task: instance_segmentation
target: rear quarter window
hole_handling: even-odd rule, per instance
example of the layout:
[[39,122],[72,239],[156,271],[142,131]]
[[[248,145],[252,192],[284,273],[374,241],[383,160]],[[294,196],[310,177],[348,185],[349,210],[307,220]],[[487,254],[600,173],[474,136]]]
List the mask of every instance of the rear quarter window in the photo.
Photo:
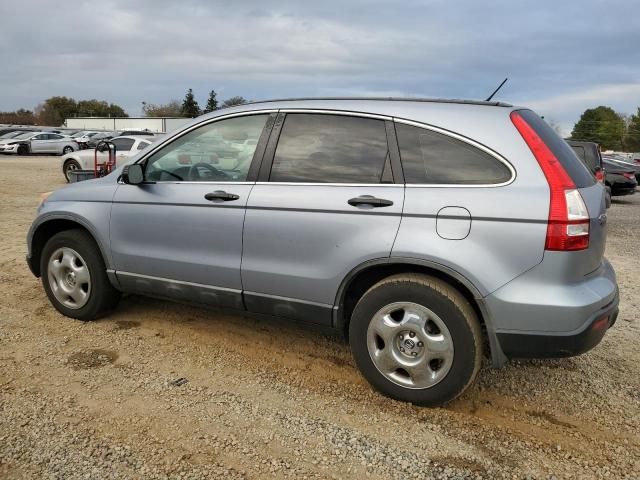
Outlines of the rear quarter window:
[[396,123],[396,129],[400,151],[400,155],[406,184],[425,184],[458,185],[462,184],[475,185],[500,184],[510,181],[512,175],[511,170],[503,163],[493,156],[474,146],[445,134],[419,127],[400,123]]

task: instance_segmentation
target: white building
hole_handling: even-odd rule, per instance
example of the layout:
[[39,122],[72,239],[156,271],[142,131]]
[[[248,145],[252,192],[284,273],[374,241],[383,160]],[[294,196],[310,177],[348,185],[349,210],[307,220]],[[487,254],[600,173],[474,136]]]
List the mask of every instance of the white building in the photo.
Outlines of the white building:
[[169,132],[190,121],[190,118],[178,117],[74,117],[65,120],[65,127],[70,128],[88,130],[100,130],[111,131],[127,129],[146,130],[154,132]]

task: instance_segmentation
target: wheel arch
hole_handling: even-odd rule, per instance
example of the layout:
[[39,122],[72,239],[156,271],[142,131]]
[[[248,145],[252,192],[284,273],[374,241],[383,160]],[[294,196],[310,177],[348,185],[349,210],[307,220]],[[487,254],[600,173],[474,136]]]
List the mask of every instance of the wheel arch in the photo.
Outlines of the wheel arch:
[[419,273],[439,278],[458,290],[469,302],[476,313],[481,324],[483,334],[488,342],[493,365],[502,366],[507,360],[500,346],[482,295],[479,289],[463,275],[451,268],[441,264],[422,259],[389,257],[364,262],[351,270],[343,280],[338,290],[334,304],[333,315],[333,326],[343,332],[347,331],[351,314],[359,298],[372,286],[383,279],[399,273]]
[[[109,270],[109,257],[104,247],[90,224],[82,219],[72,215],[61,215],[59,216],[50,216],[42,220],[32,227],[28,235],[29,255],[29,261],[33,274],[37,277],[41,276],[40,266],[40,262],[43,249],[46,243],[53,235],[66,230],[78,229],[86,231],[92,238],[96,244],[107,267]],[[113,276],[109,275],[110,281],[114,282]]]

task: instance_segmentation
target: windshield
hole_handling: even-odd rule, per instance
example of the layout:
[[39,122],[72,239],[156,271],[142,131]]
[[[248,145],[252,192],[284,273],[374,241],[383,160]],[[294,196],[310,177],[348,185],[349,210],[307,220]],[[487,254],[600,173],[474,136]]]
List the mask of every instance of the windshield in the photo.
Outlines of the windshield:
[[72,135],[71,134],[71,138],[77,138],[83,136],[84,136],[84,132],[77,132]]
[[32,132],[26,132],[11,138],[20,139],[27,139],[34,135],[34,133]]
[[12,131],[14,132],[9,132],[4,134],[0,136],[0,138],[13,138],[17,136],[22,134],[24,132],[18,131]]

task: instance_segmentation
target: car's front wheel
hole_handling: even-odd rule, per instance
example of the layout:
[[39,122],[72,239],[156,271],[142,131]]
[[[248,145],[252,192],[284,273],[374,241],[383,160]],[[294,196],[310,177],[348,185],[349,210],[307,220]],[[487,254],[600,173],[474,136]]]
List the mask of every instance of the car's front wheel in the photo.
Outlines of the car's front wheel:
[[62,153],[63,155],[71,153],[74,151],[73,147],[69,146],[65,146],[62,151]]
[[71,182],[71,173],[72,171],[80,169],[80,166],[78,162],[74,160],[68,160],[64,163],[63,168],[63,172],[67,182]]
[[121,294],[111,284],[106,273],[106,268],[99,249],[92,237],[85,231],[77,229],[64,231],[55,235],[46,243],[41,256],[41,266],[42,281],[46,294],[55,308],[64,315],[82,320],[93,320],[99,318],[116,307]]
[[25,155],[29,153],[29,147],[26,145],[22,144],[17,147],[17,154],[20,155]]
[[444,281],[429,276],[416,274],[405,274],[388,277],[369,289],[358,302],[353,312],[349,327],[349,340],[357,365],[367,380],[377,389],[387,396],[420,405],[437,406],[455,399],[473,382],[481,365],[482,353],[482,334],[477,316],[469,303],[460,292]]

